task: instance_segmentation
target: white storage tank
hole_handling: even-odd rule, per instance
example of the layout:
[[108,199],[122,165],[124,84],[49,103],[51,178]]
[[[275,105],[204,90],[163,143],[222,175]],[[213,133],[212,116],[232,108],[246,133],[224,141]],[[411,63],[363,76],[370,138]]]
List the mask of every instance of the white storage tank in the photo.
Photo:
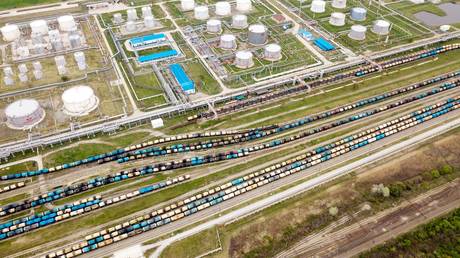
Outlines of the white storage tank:
[[28,75],[25,73],[20,73],[19,76],[18,76],[21,83],[25,83],[28,82]]
[[253,45],[261,45],[266,43],[268,36],[267,30],[265,26],[261,24],[254,24],[250,26],[249,25],[248,39],[249,43]]
[[3,72],[5,76],[14,76],[14,73],[12,67],[8,67],[10,66],[3,68]]
[[243,29],[247,27],[248,25],[247,16],[242,14],[237,14],[239,15],[234,15],[232,18],[232,27],[238,29]]
[[2,33],[4,41],[13,41],[19,39],[19,38],[21,34],[18,26],[13,24],[11,25],[6,25],[4,26],[0,29]]
[[61,56],[57,56],[53,59],[55,59],[56,66],[64,66],[66,65],[66,61],[64,56],[60,55]]
[[62,39],[59,30],[50,30],[48,34],[49,38],[50,41],[55,40],[60,40]]
[[62,76],[63,75],[67,74],[67,68],[64,66],[57,66],[58,74]]
[[87,68],[86,61],[84,53],[80,51],[81,52],[78,52],[74,53],[74,56],[75,60],[77,63],[79,70],[85,70]]
[[379,35],[385,35],[389,34],[390,30],[390,24],[388,21],[382,20],[376,20],[374,23],[372,30],[375,33]]
[[243,69],[252,67],[254,65],[253,60],[253,54],[249,51],[237,51],[235,55],[235,66]]
[[227,50],[236,49],[237,45],[236,44],[236,38],[234,35],[230,34],[223,34],[220,38],[220,48],[227,49]]
[[127,20],[130,21],[136,21],[138,19],[137,14],[137,12],[135,8],[131,8],[127,10]]
[[322,0],[313,0],[311,5],[310,10],[314,13],[324,13],[325,11],[326,2]]
[[126,24],[126,31],[131,32],[132,32],[136,31],[137,27],[134,21],[128,21]]
[[354,7],[356,8],[352,8],[350,12],[351,19],[357,21],[364,21],[366,19],[367,11],[366,9],[359,7]]
[[12,77],[8,76],[4,76],[3,79],[4,83],[6,86],[10,86],[14,84],[14,81]]
[[47,22],[44,20],[35,20],[30,23],[30,25],[32,33],[41,34],[39,35],[44,35],[48,34],[48,30],[49,31]]
[[181,0],[181,7],[182,11],[190,11],[194,9],[195,7],[195,1],[193,0]]
[[345,0],[333,0],[332,2],[332,6],[333,8],[342,9],[346,8],[346,5],[347,1]]
[[153,16],[152,14],[151,7],[149,6],[145,6],[141,8],[142,12],[142,17],[144,18]]
[[252,8],[252,4],[251,0],[237,0],[236,3],[236,10],[240,12],[250,12]]
[[207,32],[210,33],[220,33],[222,29],[221,21],[216,19],[211,19],[207,21]]
[[18,69],[20,73],[27,73],[28,71],[27,65],[23,63],[24,64],[19,64],[18,67]]
[[275,61],[280,60],[282,56],[281,53],[281,49],[280,45],[276,44],[268,44],[264,49],[264,58],[267,60],[271,61]]
[[58,17],[58,22],[60,30],[63,31],[68,32],[77,30],[76,29],[76,24],[74,19],[73,16],[69,15],[66,15]]
[[45,53],[45,49],[46,45],[44,44],[35,44],[33,47],[34,53],[38,55],[39,54],[43,54]]
[[341,26],[345,25],[345,14],[343,13],[337,12],[333,12],[330,17],[329,23],[334,26]]
[[144,26],[148,28],[153,28],[155,25],[155,21],[153,16],[148,16],[144,18]]
[[74,35],[70,35],[69,38],[70,46],[73,48],[77,48],[81,47],[81,39],[80,35],[76,34],[72,34]]
[[42,64],[38,61],[36,61],[32,63],[34,70],[42,70]]
[[62,100],[64,105],[63,107],[64,113],[65,113],[71,116],[81,116],[86,115],[92,111],[97,108],[99,101],[92,88],[88,86],[82,85],[81,86],[77,86],[67,89],[62,95]]
[[29,57],[30,53],[29,48],[26,46],[22,46],[17,48],[17,53],[20,57],[21,58],[25,58]]
[[348,35],[349,37],[350,38],[356,40],[364,40],[367,29],[365,26],[359,25],[353,25]]
[[32,44],[41,44],[45,42],[44,39],[43,35],[38,33],[32,33],[31,36]]
[[33,74],[36,80],[39,80],[43,78],[43,74],[42,70],[33,70]]
[[120,24],[124,22],[123,18],[121,13],[115,13],[113,16],[113,20],[115,24]]
[[55,51],[60,51],[64,49],[64,47],[62,41],[59,39],[55,39],[50,41],[52,48]]
[[6,107],[5,113],[7,120],[7,126],[13,129],[29,129],[41,122],[45,116],[45,112],[43,108],[39,104],[36,100],[32,99],[23,99],[16,101]]
[[209,11],[208,6],[207,6],[201,5],[203,6],[196,6],[194,9],[194,18],[198,20],[205,20],[209,18]]
[[220,1],[215,4],[216,11],[216,15],[222,16],[226,16],[231,14],[231,6],[229,2],[224,1]]

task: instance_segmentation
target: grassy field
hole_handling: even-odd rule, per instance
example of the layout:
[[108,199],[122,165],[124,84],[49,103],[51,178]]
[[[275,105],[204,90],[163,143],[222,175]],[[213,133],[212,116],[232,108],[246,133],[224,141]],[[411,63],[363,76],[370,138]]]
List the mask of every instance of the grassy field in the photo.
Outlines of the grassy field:
[[[198,235],[194,235],[179,242],[177,245],[169,246],[161,253],[160,257],[163,258],[176,257],[174,258],[185,257],[196,257],[219,247],[217,236],[217,228],[213,228],[209,229],[202,232]],[[207,241],[201,241],[204,237]]]
[[16,8],[21,8],[35,5],[48,4],[61,2],[61,0],[19,0],[21,1],[15,0],[2,0],[0,3],[0,10],[4,10]]
[[28,161],[26,162],[10,166],[3,168],[0,169],[0,176],[3,175],[11,174],[19,172],[29,171],[38,169],[37,164],[35,161]]

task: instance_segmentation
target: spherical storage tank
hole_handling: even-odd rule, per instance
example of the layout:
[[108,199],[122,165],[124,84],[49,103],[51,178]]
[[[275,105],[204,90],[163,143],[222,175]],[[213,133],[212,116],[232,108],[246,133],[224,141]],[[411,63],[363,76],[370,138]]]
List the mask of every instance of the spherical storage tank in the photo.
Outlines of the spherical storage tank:
[[232,18],[232,27],[238,29],[242,29],[247,27],[248,26],[247,17],[246,15],[238,14],[239,15],[234,15]]
[[236,3],[236,10],[240,12],[247,12],[251,11],[252,7],[252,3],[251,0],[237,0]]
[[237,51],[235,55],[235,66],[243,69],[252,67],[254,65],[253,60],[253,54],[249,51]]
[[375,33],[379,35],[385,35],[389,34],[390,27],[390,23],[388,21],[382,20],[376,20],[374,23],[372,30]]
[[13,24],[14,25],[6,25],[1,28],[2,36],[3,34],[3,39],[6,41],[13,41],[19,38],[20,36],[20,31],[18,26]]
[[63,112],[71,116],[81,116],[86,115],[98,107],[99,99],[95,95],[93,89],[88,86],[81,85],[83,86],[77,86],[67,89],[62,95],[62,99],[64,106]]
[[32,99],[23,99],[16,101],[6,107],[5,113],[7,120],[7,126],[13,129],[29,129],[41,122],[45,116],[45,112],[43,108],[39,104],[36,100]]
[[364,40],[365,38],[365,34],[367,30],[368,29],[364,26],[360,25],[353,25],[348,35],[351,39],[358,40]]
[[216,11],[216,15],[222,16],[226,16],[231,14],[231,6],[229,2],[221,1],[215,4]]
[[48,30],[49,31],[47,22],[44,20],[35,20],[30,23],[31,30],[33,34],[46,35],[48,34]]
[[194,8],[194,18],[198,20],[205,20],[209,18],[209,11],[208,6],[198,6]]
[[330,24],[334,26],[341,26],[345,25],[345,13],[335,12],[331,14],[329,21]]
[[249,43],[255,45],[260,45],[264,44],[267,40],[268,36],[266,27],[264,25],[260,24],[256,24],[249,26],[248,39]]
[[220,47],[224,49],[236,49],[237,45],[236,44],[236,38],[234,35],[230,34],[225,34],[220,37]]
[[61,31],[67,31],[65,32],[74,31],[76,28],[76,24],[74,19],[73,16],[69,15],[66,15],[58,17],[58,21],[59,27]]
[[311,5],[310,10],[314,13],[321,13],[325,12],[325,10],[326,2],[322,0],[313,0]]
[[276,44],[268,44],[264,49],[264,58],[267,60],[271,61],[275,61],[281,59],[282,55],[281,54],[281,49],[280,45]]
[[352,8],[350,14],[352,20],[359,21],[364,21],[366,19],[367,11],[366,9],[359,7],[354,7],[356,8]]
[[194,9],[195,7],[195,1],[193,0],[181,0],[181,9],[184,11],[189,11]]
[[212,33],[217,33],[221,32],[221,21],[216,19],[211,19],[207,21],[207,32]]
[[348,1],[344,0],[333,0],[331,5],[332,5],[333,8],[341,9],[346,8],[346,2]]

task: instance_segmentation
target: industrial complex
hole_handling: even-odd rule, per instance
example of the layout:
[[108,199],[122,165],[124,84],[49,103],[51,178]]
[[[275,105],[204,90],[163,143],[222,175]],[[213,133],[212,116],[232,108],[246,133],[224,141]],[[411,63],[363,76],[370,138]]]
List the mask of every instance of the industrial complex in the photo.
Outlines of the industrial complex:
[[[172,0],[81,0],[69,1],[41,0],[0,3],[0,257],[40,257],[47,258],[96,257],[405,257],[458,257],[458,244],[450,240],[459,234],[460,190],[460,133],[460,1],[388,0]],[[436,234],[424,232],[436,229]]]

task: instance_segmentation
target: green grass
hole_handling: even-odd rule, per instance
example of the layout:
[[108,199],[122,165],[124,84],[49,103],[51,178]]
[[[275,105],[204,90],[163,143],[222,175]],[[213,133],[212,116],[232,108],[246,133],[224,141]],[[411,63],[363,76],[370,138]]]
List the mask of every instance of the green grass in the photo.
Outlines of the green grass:
[[192,80],[193,80],[198,91],[210,95],[214,95],[220,93],[222,90],[219,85],[217,81],[209,74],[201,62],[197,59],[193,60],[195,61],[190,62],[182,63],[184,70],[190,78]]
[[3,175],[13,174],[14,173],[27,171],[36,170],[38,169],[37,163],[34,161],[28,161],[26,162],[10,166],[0,169],[0,176]]
[[4,205],[12,203],[25,199],[29,197],[29,194],[25,193],[21,194],[19,194],[5,199],[1,199],[0,201],[0,205]]
[[48,4],[62,2],[59,0],[1,0],[0,3],[0,10],[4,10],[16,8],[21,8],[36,5]]
[[107,152],[111,151],[116,148],[112,145],[96,143],[98,144],[91,143],[79,144],[78,146],[61,150],[56,152],[49,155],[44,158],[44,167],[51,167],[64,164],[64,163],[68,163],[76,160],[80,160],[86,158],[90,156]]
[[[174,245],[170,245],[162,251],[160,257],[164,258],[175,257],[177,258],[182,257],[196,257],[219,247],[217,236],[217,232],[215,227],[205,230],[196,235],[194,235],[178,242]],[[207,241],[203,241],[204,238]]]

